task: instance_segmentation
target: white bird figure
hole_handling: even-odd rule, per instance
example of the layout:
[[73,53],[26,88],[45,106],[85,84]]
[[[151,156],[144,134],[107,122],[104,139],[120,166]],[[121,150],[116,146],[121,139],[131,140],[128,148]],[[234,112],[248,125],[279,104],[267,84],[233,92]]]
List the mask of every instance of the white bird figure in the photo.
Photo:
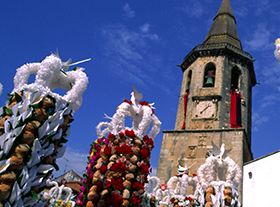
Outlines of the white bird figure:
[[133,91],[131,93],[131,100],[133,104],[134,105],[138,106],[140,101],[143,97],[143,95],[139,92],[138,92],[136,88],[133,88]]

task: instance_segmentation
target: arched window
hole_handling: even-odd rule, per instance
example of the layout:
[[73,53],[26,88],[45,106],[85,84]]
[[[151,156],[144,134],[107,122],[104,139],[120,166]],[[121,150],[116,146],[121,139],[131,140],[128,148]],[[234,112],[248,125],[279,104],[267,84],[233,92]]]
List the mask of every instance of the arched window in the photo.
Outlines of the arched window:
[[186,92],[188,93],[190,91],[191,83],[192,75],[192,71],[191,69],[188,73],[186,85]]
[[231,75],[231,90],[239,90],[240,88],[240,79],[241,71],[236,67],[235,66],[232,70]]
[[214,64],[212,63],[208,63],[205,68],[204,73],[203,87],[214,87],[215,85],[215,76],[216,68]]
[[185,129],[185,125],[187,113],[187,108],[188,98],[190,93],[190,89],[192,76],[192,71],[191,69],[188,73],[187,80],[186,84],[185,93],[183,97],[184,103],[184,117],[181,129],[183,130]]
[[242,127],[242,118],[241,99],[242,95],[241,94],[240,87],[240,83],[241,71],[236,67],[235,66],[232,70],[231,75],[231,88],[230,93],[231,97],[230,114],[230,122],[231,128],[238,128]]

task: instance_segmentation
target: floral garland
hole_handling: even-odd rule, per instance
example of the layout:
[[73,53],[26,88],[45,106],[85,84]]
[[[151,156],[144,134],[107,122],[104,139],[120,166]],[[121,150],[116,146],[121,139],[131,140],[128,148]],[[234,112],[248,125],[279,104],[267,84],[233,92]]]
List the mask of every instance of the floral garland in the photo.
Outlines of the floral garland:
[[100,138],[96,140],[91,149],[89,160],[83,180],[84,184],[77,198],[76,203],[79,206],[111,206],[115,207],[126,206],[141,206],[142,199],[144,192],[144,185],[147,181],[147,177],[150,171],[150,156],[152,148],[154,147],[153,140],[147,136],[145,136],[141,139],[135,135],[134,130],[126,130],[117,135],[109,134],[107,138]]

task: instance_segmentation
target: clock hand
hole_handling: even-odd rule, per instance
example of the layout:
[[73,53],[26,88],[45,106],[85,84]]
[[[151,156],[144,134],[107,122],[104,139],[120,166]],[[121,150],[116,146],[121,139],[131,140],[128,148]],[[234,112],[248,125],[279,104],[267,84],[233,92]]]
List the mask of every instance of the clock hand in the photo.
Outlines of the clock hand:
[[211,106],[209,105],[207,105],[201,112],[200,110],[200,114],[201,114]]

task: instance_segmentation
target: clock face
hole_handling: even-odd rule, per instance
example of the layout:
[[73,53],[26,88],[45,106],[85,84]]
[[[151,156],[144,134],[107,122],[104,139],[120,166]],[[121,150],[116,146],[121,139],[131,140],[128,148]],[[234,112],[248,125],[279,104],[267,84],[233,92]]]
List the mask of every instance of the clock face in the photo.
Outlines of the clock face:
[[195,115],[194,118],[215,118],[216,116],[216,111],[217,107],[216,103],[210,100],[206,100],[208,101],[199,101],[196,105],[195,111]]

